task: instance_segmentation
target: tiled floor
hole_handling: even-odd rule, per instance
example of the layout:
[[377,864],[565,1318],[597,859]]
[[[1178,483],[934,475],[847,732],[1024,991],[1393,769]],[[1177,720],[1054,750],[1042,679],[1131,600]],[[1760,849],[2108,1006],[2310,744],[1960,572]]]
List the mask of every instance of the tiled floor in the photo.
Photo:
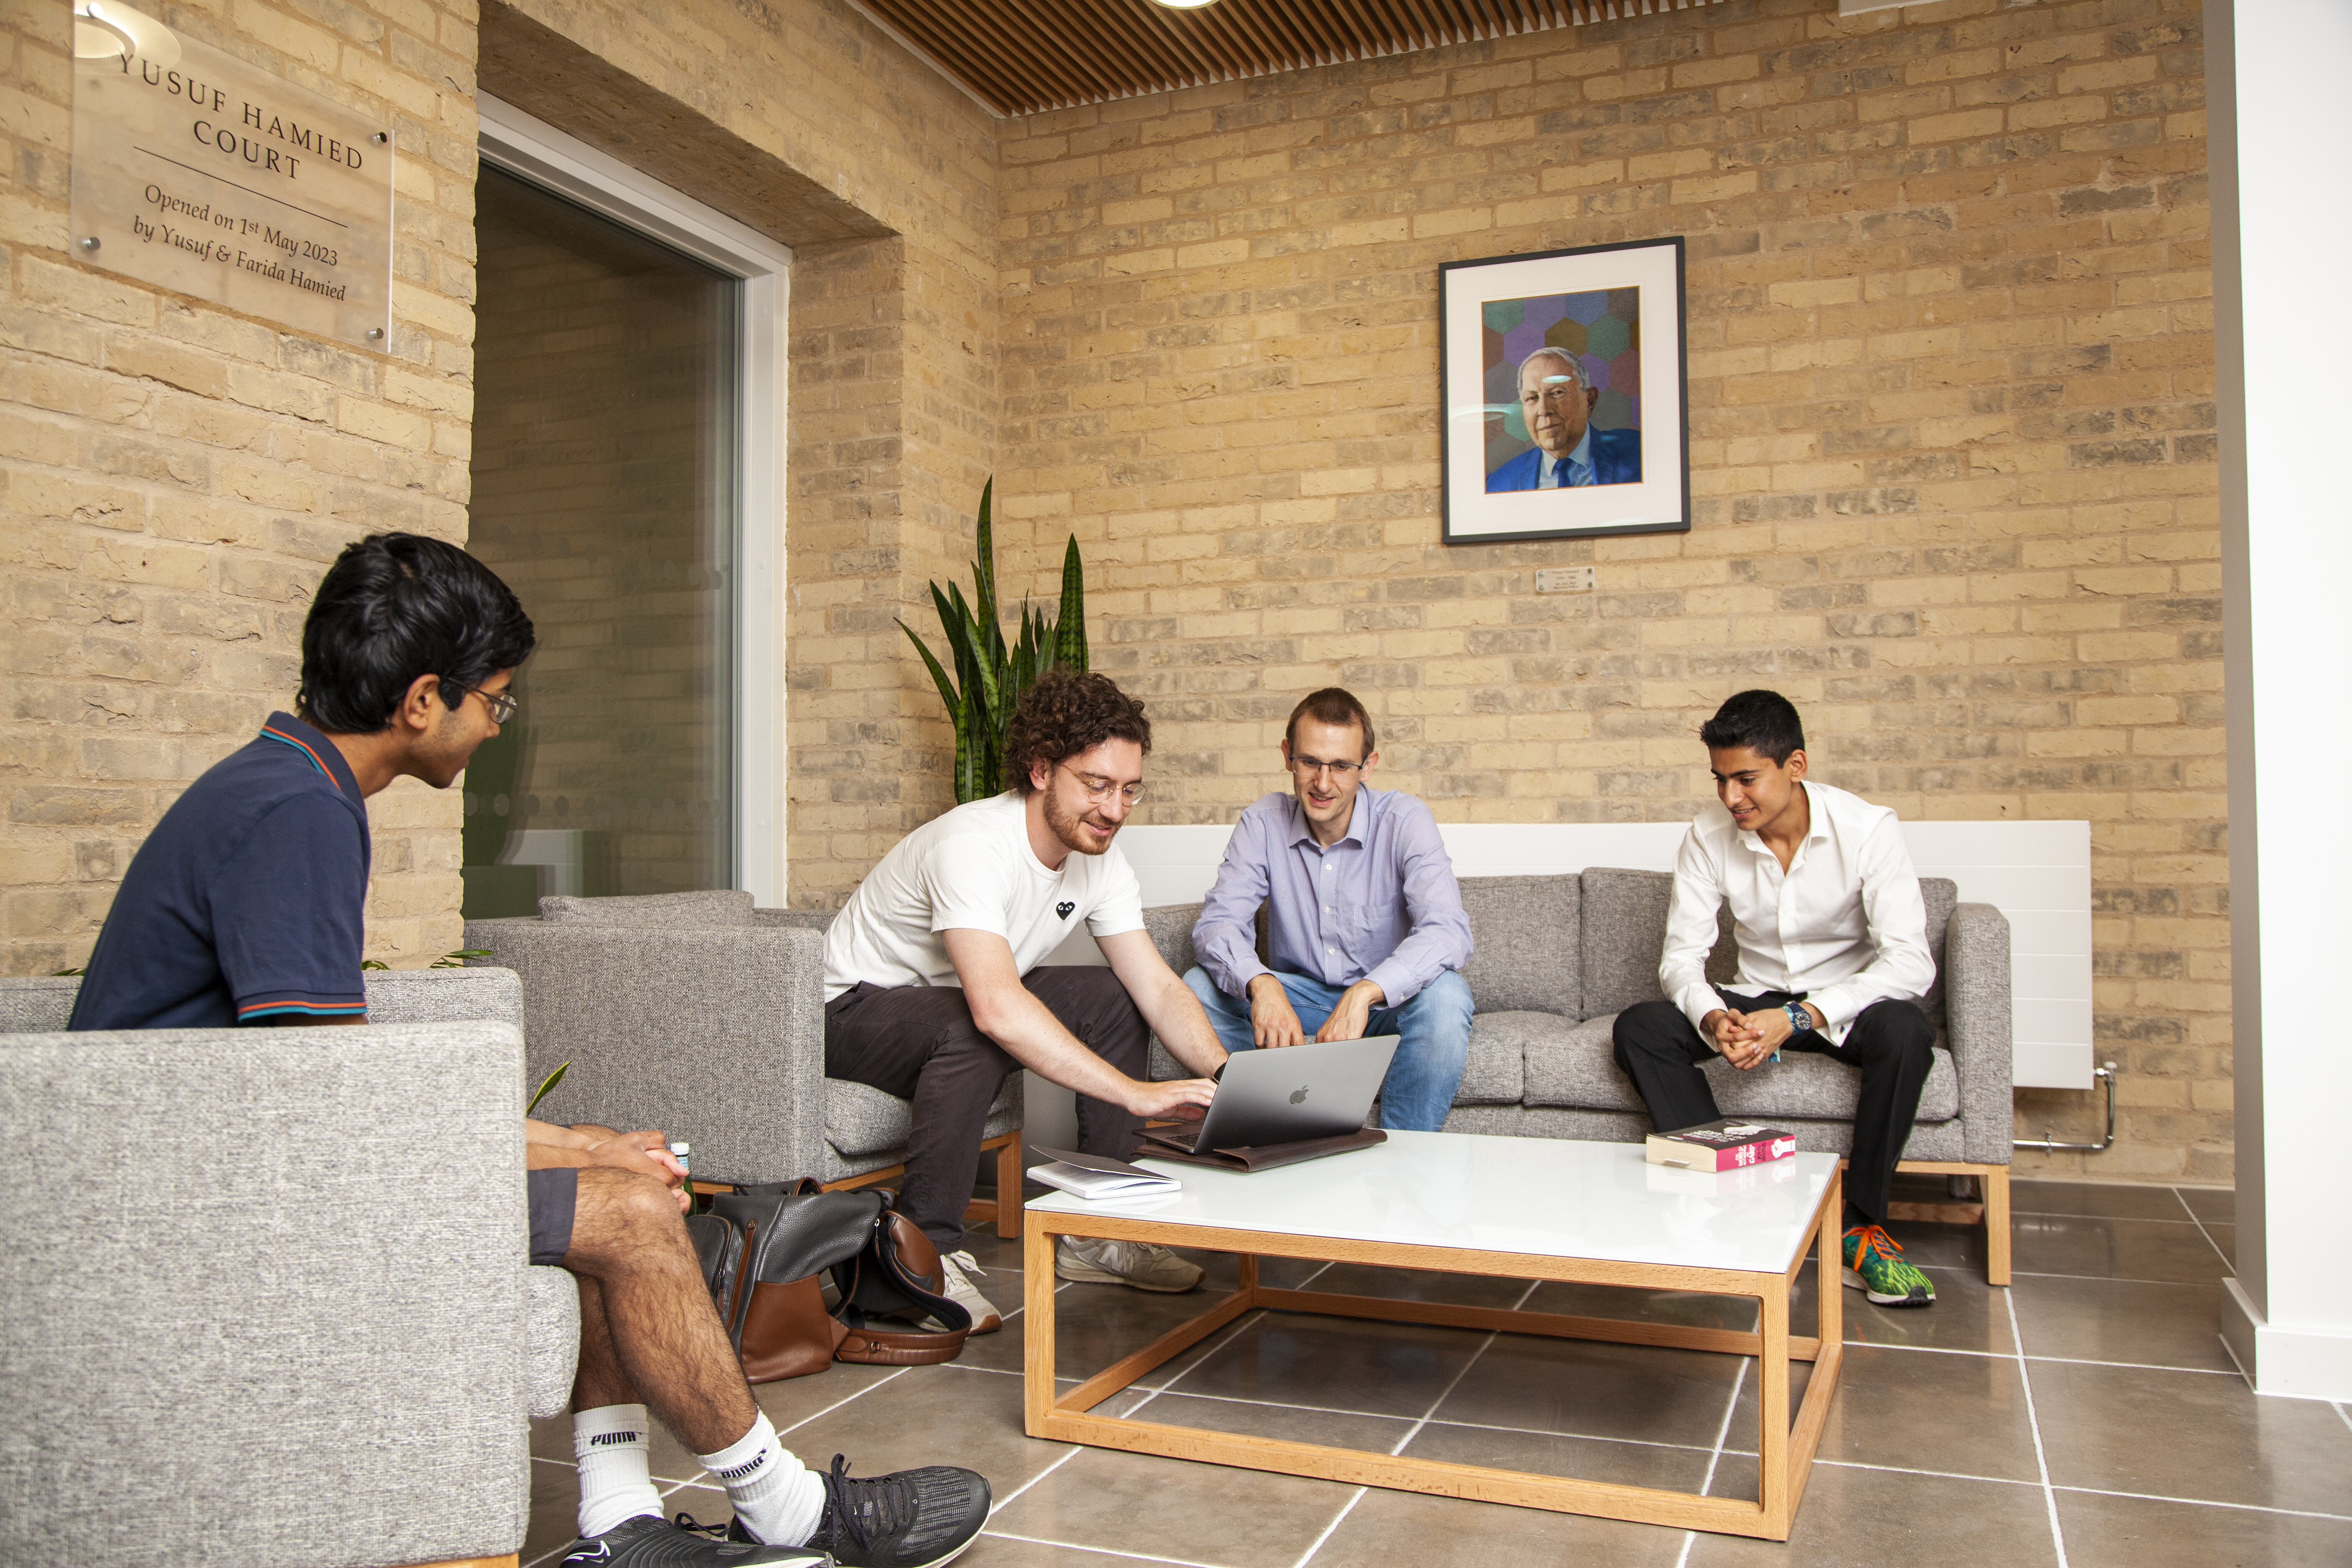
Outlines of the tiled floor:
[[[988,1532],[959,1561],[974,1568],[1112,1568],[1122,1562],[1282,1568],[1474,1563],[1974,1565],[2150,1568],[2352,1563],[2352,1407],[2253,1396],[2218,1339],[2218,1289],[2232,1243],[2231,1194],[2204,1189],[2016,1183],[2015,1284],[2004,1292],[1983,1283],[1980,1232],[1922,1225],[1896,1228],[1941,1297],[1933,1310],[1894,1313],[1846,1297],[1846,1366],[1791,1541],[1781,1545],[1030,1441],[1021,1428],[1022,1317],[949,1365],[894,1371],[846,1366],[759,1391],[786,1442],[815,1466],[846,1452],[860,1475],[945,1460],[983,1471],[997,1499]],[[1745,1358],[1278,1314],[1253,1314],[1160,1369],[1106,1408],[1182,1424],[1637,1484],[1755,1497],[1756,1367]],[[1318,1282],[1326,1288],[1602,1314],[1744,1323],[1738,1301],[1626,1291],[1331,1267]],[[1154,1297],[1110,1286],[1061,1287],[1060,1373],[1084,1376],[1201,1310],[1207,1296]],[[528,1564],[553,1561],[572,1537],[575,1489],[567,1416],[539,1425]],[[726,1498],[666,1438],[655,1452],[672,1510],[723,1521]],[[1023,1299],[1019,1246],[975,1237],[990,1296],[1009,1311]],[[1267,1262],[1267,1283],[1295,1283],[1318,1266]],[[1204,1257],[1213,1289],[1233,1279],[1231,1259]]]

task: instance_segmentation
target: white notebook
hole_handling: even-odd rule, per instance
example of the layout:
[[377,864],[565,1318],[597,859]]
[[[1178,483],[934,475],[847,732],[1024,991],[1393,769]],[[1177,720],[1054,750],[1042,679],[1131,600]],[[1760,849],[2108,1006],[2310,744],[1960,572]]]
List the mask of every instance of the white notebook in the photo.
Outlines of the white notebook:
[[1033,1179],[1086,1199],[1102,1201],[1135,1199],[1173,1194],[1181,1189],[1178,1180],[1104,1156],[1055,1150],[1037,1146],[1036,1152],[1053,1157],[1053,1163],[1031,1168],[1027,1173]]

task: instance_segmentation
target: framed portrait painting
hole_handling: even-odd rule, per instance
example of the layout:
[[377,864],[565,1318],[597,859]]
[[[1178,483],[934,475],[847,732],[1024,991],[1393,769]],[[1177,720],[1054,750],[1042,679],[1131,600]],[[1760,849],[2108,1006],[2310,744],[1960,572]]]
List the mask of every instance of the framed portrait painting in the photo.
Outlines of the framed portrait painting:
[[1682,531],[1690,527],[1683,239],[1677,237],[1449,263],[1441,266],[1441,390],[1444,410],[1444,541],[1455,543]]

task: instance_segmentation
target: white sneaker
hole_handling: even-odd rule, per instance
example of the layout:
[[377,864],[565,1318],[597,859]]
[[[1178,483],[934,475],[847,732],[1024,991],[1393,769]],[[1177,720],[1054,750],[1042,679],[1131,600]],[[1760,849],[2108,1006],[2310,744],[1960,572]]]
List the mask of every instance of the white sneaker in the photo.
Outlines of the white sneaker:
[[986,1271],[978,1266],[969,1250],[940,1256],[940,1261],[945,1281],[944,1294],[965,1309],[971,1318],[971,1334],[982,1334],[996,1331],[1002,1327],[1003,1319],[998,1310],[972,1284],[966,1272],[984,1275]]
[[1060,1239],[1055,1257],[1055,1274],[1063,1280],[1119,1284],[1151,1291],[1180,1294],[1196,1289],[1204,1278],[1204,1269],[1181,1258],[1164,1247],[1127,1241],[1065,1237]]

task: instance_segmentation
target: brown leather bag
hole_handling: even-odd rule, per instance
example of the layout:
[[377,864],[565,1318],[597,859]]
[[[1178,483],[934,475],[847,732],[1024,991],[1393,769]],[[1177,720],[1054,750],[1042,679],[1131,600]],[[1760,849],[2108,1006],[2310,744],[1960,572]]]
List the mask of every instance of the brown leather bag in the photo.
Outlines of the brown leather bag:
[[875,1191],[822,1192],[812,1179],[739,1189],[714,1196],[709,1210],[688,1220],[713,1300],[750,1382],[759,1384],[814,1373],[828,1366],[849,1331],[828,1312],[820,1282],[824,1270],[866,1247],[889,1194]]
[[[935,1364],[959,1355],[971,1323],[968,1312],[944,1294],[944,1272],[929,1238],[888,1206],[893,1194],[881,1188],[827,1193],[807,1178],[797,1183],[743,1187],[713,1197],[709,1210],[688,1219],[712,1296],[750,1382],[759,1384],[819,1373],[835,1359],[886,1365]],[[828,1308],[822,1277],[830,1269],[838,1302]]]
[[844,1362],[899,1366],[934,1364],[952,1360],[959,1354],[972,1325],[967,1310],[945,1294],[945,1275],[934,1245],[912,1222],[890,1208],[876,1219],[866,1245],[850,1259],[835,1265],[833,1274],[840,1300],[833,1313],[845,1333],[834,1354]]

